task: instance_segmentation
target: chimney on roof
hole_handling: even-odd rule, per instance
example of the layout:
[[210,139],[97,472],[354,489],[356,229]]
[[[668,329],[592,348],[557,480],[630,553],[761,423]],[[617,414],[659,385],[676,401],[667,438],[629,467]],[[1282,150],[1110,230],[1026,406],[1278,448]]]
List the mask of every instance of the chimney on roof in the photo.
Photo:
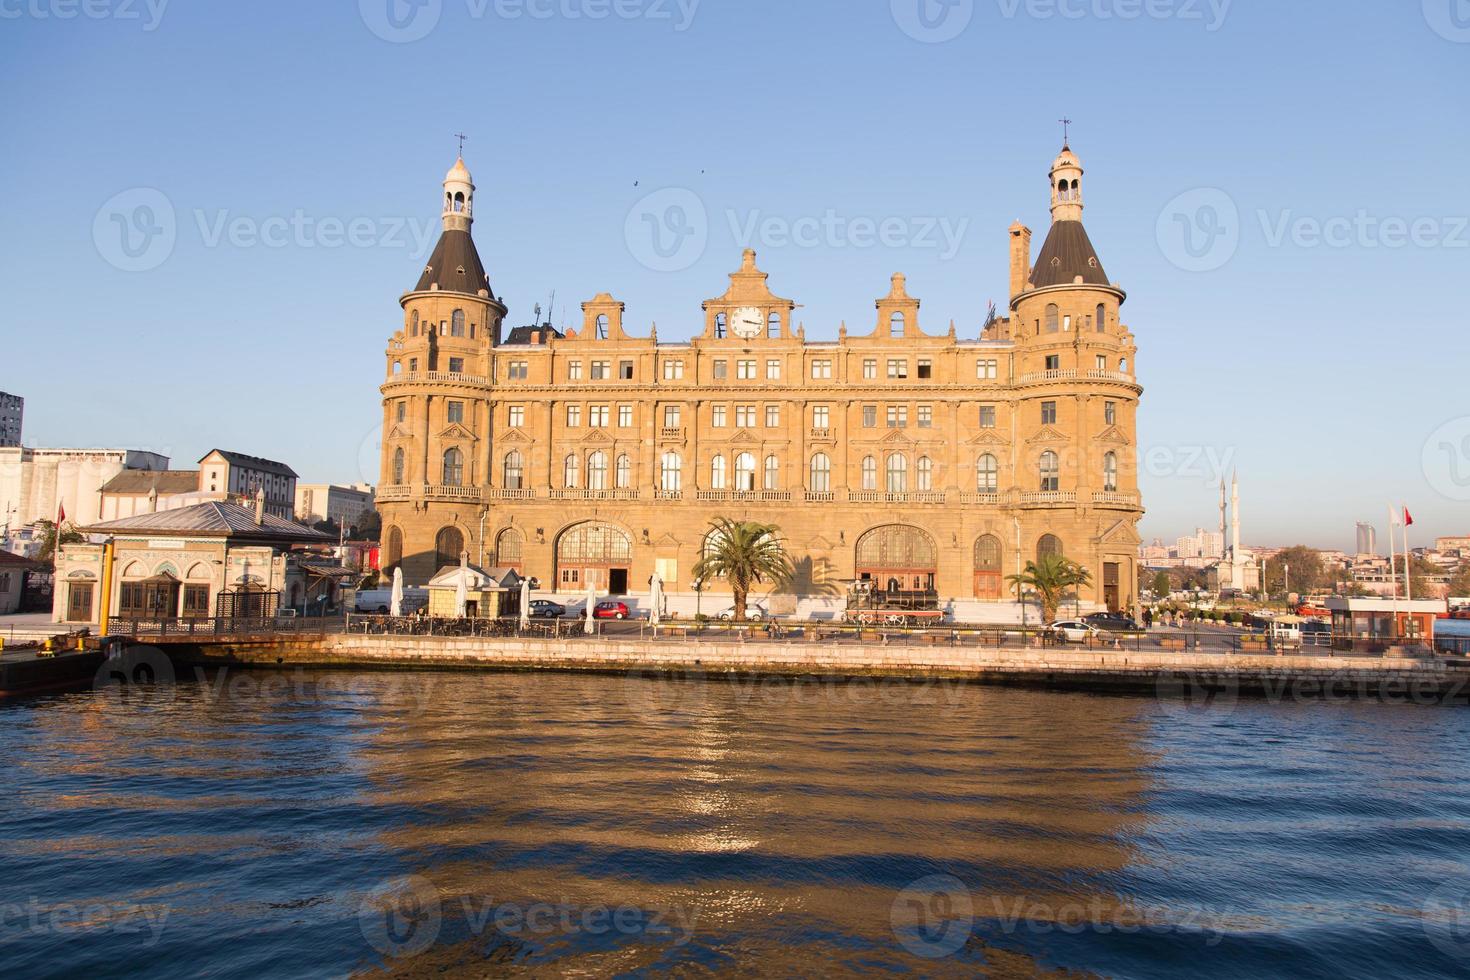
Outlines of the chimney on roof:
[[257,489],[255,501],[255,522],[257,526],[262,525],[264,515],[265,499],[263,487]]

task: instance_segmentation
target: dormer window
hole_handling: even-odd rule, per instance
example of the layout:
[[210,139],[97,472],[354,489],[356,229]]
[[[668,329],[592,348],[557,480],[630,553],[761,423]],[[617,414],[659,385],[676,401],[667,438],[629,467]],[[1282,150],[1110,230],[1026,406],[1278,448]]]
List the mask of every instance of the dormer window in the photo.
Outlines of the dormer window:
[[903,338],[905,334],[905,315],[901,312],[894,312],[890,319],[890,336],[894,338]]
[[600,340],[605,340],[608,336],[608,317],[604,314],[599,314],[596,319],[595,324],[596,338]]
[[781,319],[779,312],[771,312],[768,317],[767,334],[768,339],[777,339],[780,337]]
[[727,318],[725,313],[718,313],[715,318],[715,335],[716,339],[725,339],[727,330]]

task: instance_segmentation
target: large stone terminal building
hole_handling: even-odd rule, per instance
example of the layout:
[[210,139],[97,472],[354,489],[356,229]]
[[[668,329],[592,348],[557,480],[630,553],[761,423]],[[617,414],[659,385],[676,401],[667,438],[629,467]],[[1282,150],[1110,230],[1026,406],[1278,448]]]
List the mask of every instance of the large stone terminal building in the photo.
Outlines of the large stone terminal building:
[[624,305],[606,292],[583,304],[583,326],[563,336],[548,325],[504,332],[507,307],[493,290],[471,237],[474,185],[461,159],[444,180],[444,232],[416,286],[402,297],[403,325],[388,341],[381,488],[385,568],[400,563],[409,582],[422,583],[465,550],[477,564],[510,566],[560,592],[643,593],[656,572],[672,593],[687,592],[712,518],[755,519],[779,525],[799,574],[782,593],[840,604],[847,581],[871,579],[879,590],[928,592],[972,616],[1007,617],[1015,605],[1003,578],[1042,552],[1062,552],[1090,569],[1095,584],[1082,601],[1131,610],[1138,594],[1137,380],[1135,338],[1119,317],[1126,293],[1108,279],[1081,221],[1083,168],[1065,147],[1050,171],[1052,226],[1033,266],[1030,229],[1010,228],[1010,314],[967,329],[926,322],[902,275],[894,276],[870,323],[827,341],[806,340],[792,300],[774,294],[750,250],[722,294],[703,303],[702,323],[690,341],[635,335],[625,326]]

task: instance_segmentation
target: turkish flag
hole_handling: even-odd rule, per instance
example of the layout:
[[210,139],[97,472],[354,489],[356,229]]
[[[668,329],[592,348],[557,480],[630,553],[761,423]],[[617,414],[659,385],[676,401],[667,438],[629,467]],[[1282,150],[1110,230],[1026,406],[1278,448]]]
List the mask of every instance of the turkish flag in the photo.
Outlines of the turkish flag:
[[65,521],[66,517],[64,508],[64,504],[59,502],[58,507],[58,513],[56,522],[56,526],[59,530]]
[[1405,504],[1404,511],[1404,526],[1407,527],[1414,525],[1414,521]]

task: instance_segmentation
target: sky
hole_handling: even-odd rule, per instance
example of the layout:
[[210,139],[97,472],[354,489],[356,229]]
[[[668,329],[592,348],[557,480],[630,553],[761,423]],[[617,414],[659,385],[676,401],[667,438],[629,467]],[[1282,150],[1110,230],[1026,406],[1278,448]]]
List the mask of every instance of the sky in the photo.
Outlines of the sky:
[[1148,541],[1215,526],[1220,476],[1239,470],[1248,543],[1349,548],[1356,520],[1385,524],[1389,503],[1409,505],[1418,535],[1470,533],[1469,249],[1470,5],[1466,0],[610,0],[345,0],[227,4],[185,0],[0,0],[0,79],[5,86],[0,224],[0,389],[26,397],[26,444],[153,448],[187,467],[215,445],[284,460],[309,481],[374,482],[384,348],[439,230],[439,187],[461,134],[477,186],[475,238],[493,284],[519,325],[555,293],[554,321],[576,324],[579,303],[605,290],[626,303],[628,328],[680,340],[697,331],[702,300],[722,294],[745,246],[755,247],[775,293],[797,299],[809,339],[835,338],[840,322],[867,329],[893,272],[905,272],[926,328],[976,336],[989,301],[1007,302],[1007,227],[1019,217],[1042,237],[1049,222],[1047,170],[1071,118],[1071,144],[1085,165],[1086,224],[1110,278],[1130,293],[1123,317],[1138,339],[1140,476]]

